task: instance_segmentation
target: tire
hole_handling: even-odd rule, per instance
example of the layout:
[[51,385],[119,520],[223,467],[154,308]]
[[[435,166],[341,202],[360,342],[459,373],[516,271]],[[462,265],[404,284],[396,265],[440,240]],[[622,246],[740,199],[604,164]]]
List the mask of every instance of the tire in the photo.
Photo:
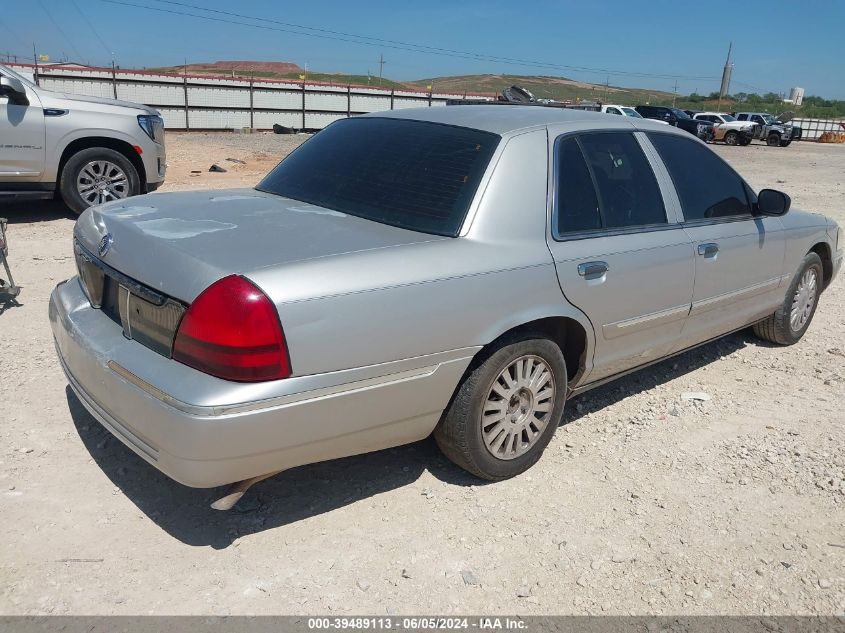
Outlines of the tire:
[[[525,333],[502,342],[474,364],[464,378],[434,432],[435,439],[442,452],[455,464],[482,479],[500,481],[524,472],[538,461],[560,423],[566,398],[567,380],[566,366],[562,352],[554,342],[537,333]],[[520,361],[528,375],[540,377],[546,371],[551,382],[544,380],[532,391],[530,381],[517,379]],[[506,387],[505,371],[511,383],[511,388]],[[482,426],[492,447],[488,448]],[[494,417],[497,407],[502,417]],[[553,389],[551,395],[547,391],[550,383]],[[485,412],[487,421],[481,420]],[[537,410],[547,407],[547,412]],[[495,449],[500,439],[502,445]]]
[[780,145],[781,139],[780,135],[776,134],[770,134],[766,140],[767,145],[772,147]]
[[[754,325],[753,330],[756,336],[767,341],[781,345],[791,345],[798,342],[802,338],[809,326],[814,316],[822,289],[823,279],[823,270],[822,261],[816,253],[811,252],[805,256],[800,267],[788,289],[783,303],[774,314]],[[802,286],[807,287],[809,278],[814,278],[814,290],[811,297],[806,293],[802,296]],[[794,319],[793,308],[797,309],[800,318]]]
[[740,137],[739,144],[741,146],[748,146],[751,142],[752,139],[745,137]]
[[786,147],[790,145],[792,141],[790,140],[786,140],[788,141],[781,141],[780,143],[780,147]]
[[[62,199],[76,214],[80,214],[89,207],[113,200],[130,197],[140,193],[140,177],[134,165],[122,154],[109,148],[96,147],[81,150],[69,158],[61,172],[59,188]],[[90,182],[90,190],[85,188]],[[103,179],[99,184],[96,179]],[[85,195],[79,190],[87,191]]]
[[730,131],[725,134],[724,141],[727,145],[735,146],[739,144],[739,135],[734,131]]

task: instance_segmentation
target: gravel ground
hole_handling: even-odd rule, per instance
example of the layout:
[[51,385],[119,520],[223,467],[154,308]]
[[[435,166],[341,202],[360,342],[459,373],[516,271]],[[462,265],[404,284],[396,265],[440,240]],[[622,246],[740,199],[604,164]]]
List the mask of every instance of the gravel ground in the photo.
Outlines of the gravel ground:
[[[497,484],[484,484],[448,463],[430,440],[382,452],[298,468],[258,484],[232,513],[210,511],[213,492],[185,488],[157,473],[101,428],[70,393],[56,359],[46,316],[49,292],[57,282],[75,274],[69,241],[74,220],[60,204],[38,202],[7,207],[13,271],[24,288],[20,307],[8,307],[0,316],[3,343],[0,358],[0,517],[5,533],[0,558],[0,614],[522,613],[527,614],[845,614],[845,329],[845,283],[841,276],[826,293],[807,336],[797,346],[775,349],[743,331],[588,393],[569,403],[563,425],[538,465],[522,476]],[[845,224],[845,147],[797,143],[788,148],[715,146],[758,188],[770,186],[789,191],[796,207],[823,211]],[[249,185],[305,137],[169,134],[169,189]],[[226,174],[206,173],[211,161],[231,168]],[[706,391],[708,401],[686,400],[682,393]]]

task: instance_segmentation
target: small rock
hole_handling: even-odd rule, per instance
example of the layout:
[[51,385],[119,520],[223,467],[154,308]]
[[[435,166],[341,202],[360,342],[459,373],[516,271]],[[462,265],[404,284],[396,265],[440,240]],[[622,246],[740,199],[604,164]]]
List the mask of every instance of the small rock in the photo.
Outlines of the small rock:
[[582,575],[582,576],[578,577],[576,581],[576,584],[581,587],[585,588],[589,586],[589,583],[587,577]]
[[522,585],[517,589],[516,593],[517,597],[522,598],[527,598],[531,595],[530,588],[526,585]]
[[30,447],[24,447],[19,449],[19,452],[24,454],[28,454],[33,452],[33,449]]
[[210,168],[207,170],[210,172],[220,173],[224,173],[228,171],[228,170],[216,164],[212,164]]
[[819,580],[818,578],[818,586],[822,589],[827,589],[831,587],[832,585],[831,581],[828,579],[824,579],[820,578]]
[[371,584],[365,580],[363,579],[358,579],[356,582],[357,587],[362,591],[366,592],[370,588]]
[[465,584],[473,586],[478,585],[479,583],[473,572],[469,570],[464,570],[460,573]]
[[402,569],[401,574],[402,578],[410,579],[412,577],[410,573],[407,569]]

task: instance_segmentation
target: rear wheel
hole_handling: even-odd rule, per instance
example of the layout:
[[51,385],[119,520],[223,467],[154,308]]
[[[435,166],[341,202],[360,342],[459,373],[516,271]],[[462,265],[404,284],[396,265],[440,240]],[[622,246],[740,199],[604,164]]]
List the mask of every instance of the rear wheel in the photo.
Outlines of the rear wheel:
[[780,135],[776,134],[770,134],[767,138],[766,142],[768,146],[779,146],[781,139]]
[[137,171],[130,161],[122,154],[112,149],[98,147],[82,150],[71,156],[64,166],[60,179],[60,193],[66,204],[78,215],[91,206],[140,194],[140,179]]
[[795,277],[790,285],[783,303],[774,314],[753,326],[754,333],[762,339],[781,345],[790,345],[796,343],[803,337],[811,322],[816,309],[823,282],[823,270],[821,260],[817,254],[810,252],[804,259]]
[[504,341],[465,377],[434,433],[438,446],[451,461],[480,478],[491,480],[503,480],[522,473],[537,462],[554,434],[562,416],[567,388],[566,366],[561,350],[555,343],[538,335],[527,334]]
[[730,131],[725,134],[724,141],[727,145],[735,146],[739,144],[739,135],[734,131]]

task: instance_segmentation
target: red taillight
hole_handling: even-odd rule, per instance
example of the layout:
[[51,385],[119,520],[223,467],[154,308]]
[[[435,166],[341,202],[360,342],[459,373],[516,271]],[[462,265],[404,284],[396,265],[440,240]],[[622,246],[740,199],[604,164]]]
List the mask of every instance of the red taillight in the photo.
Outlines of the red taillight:
[[200,371],[228,380],[248,382],[265,381],[287,378],[290,374],[286,343],[275,307],[262,291],[244,278],[233,275],[217,281],[199,295],[189,307],[180,323],[173,347],[173,358]]

